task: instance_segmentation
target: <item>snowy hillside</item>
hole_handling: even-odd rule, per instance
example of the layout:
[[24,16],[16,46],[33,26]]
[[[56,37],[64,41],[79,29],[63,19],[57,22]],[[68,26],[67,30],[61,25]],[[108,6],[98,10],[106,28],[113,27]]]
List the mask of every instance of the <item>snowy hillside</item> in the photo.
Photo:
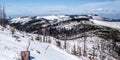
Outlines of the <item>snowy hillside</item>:
[[[55,46],[56,45],[47,44],[49,43],[44,43],[37,41],[34,39],[35,35],[27,33],[23,33],[16,30],[15,32],[16,33],[12,35],[10,31],[10,28],[9,27],[5,28],[1,27],[0,25],[0,38],[1,36],[0,41],[0,48],[1,46],[0,51],[0,60],[18,60],[22,57],[20,57],[20,52],[22,51],[26,51],[26,49],[30,41],[30,45],[29,49],[31,56],[31,60],[80,60],[80,58],[78,58],[69,54],[61,49]],[[30,39],[33,38],[33,40]],[[4,29],[4,32],[3,30]],[[17,37],[19,38],[16,38]]]
[[[46,36],[46,38],[41,37],[41,39],[40,40],[52,41],[51,45],[52,43],[53,45],[49,48],[51,48],[55,49],[52,46],[56,45],[56,43],[58,40],[60,45],[59,47],[65,51],[68,52],[65,55],[68,53],[74,55],[78,57],[72,60],[78,59],[89,60],[89,59],[102,60],[116,60],[118,56],[120,39],[120,30],[119,32],[120,26],[120,22],[110,21],[109,19],[107,20],[102,17],[95,15],[65,15],[61,16],[51,15],[52,16],[48,16],[40,17],[42,16],[30,17],[26,17],[18,19],[13,20],[15,19],[10,20],[10,25],[17,29],[21,31],[26,31],[26,32],[39,34],[41,36]],[[40,46],[45,44],[45,46],[47,46],[46,43],[42,43],[40,42]],[[42,49],[36,49],[40,51]],[[31,35],[29,35],[33,37],[35,36]],[[71,57],[69,60],[72,59]],[[41,53],[43,52],[42,50]],[[24,21],[25,19],[25,23]],[[57,54],[59,54],[58,52]]]
[[120,22],[113,22],[103,21],[91,19],[89,20],[91,21],[95,24],[98,25],[107,26],[113,28],[120,29]]
[[14,20],[10,23],[20,23],[25,24],[27,22],[32,20],[31,17],[26,17],[28,18],[17,18],[11,20]]
[[92,16],[92,19],[99,20],[104,20],[104,18],[100,16]]
[[[75,47],[76,49],[74,50],[79,51],[81,51],[81,54],[83,54],[84,41],[84,38],[80,38],[72,40],[68,40],[67,43],[66,48],[68,49],[64,49],[64,41],[48,36],[47,37],[52,41],[51,44],[47,43],[45,43],[35,40],[36,34],[31,34],[23,32],[21,32],[17,30],[16,29],[14,34],[11,34],[11,27],[4,28],[0,26],[0,36],[3,38],[0,38],[0,60],[17,60],[21,59],[20,54],[21,51],[26,51],[27,48],[30,42],[30,46],[28,50],[30,51],[30,55],[32,60],[89,60],[89,58],[92,54],[95,47],[96,48],[95,53],[95,55],[99,55],[94,57],[96,60],[100,60],[100,57],[99,57],[101,50],[98,46],[101,46],[101,42],[100,44],[101,41],[102,43],[101,38],[94,36],[95,37],[90,36],[92,37],[87,37],[86,42],[86,50],[88,55],[86,57],[80,56],[76,57],[76,56],[71,55],[71,53],[74,49],[74,46],[77,46]],[[61,42],[61,47],[62,49],[59,48],[54,45],[56,45],[55,41],[57,40]],[[104,54],[106,56],[105,60],[106,60],[110,59],[115,60],[114,58],[108,55]],[[107,49],[106,52],[108,52]]]

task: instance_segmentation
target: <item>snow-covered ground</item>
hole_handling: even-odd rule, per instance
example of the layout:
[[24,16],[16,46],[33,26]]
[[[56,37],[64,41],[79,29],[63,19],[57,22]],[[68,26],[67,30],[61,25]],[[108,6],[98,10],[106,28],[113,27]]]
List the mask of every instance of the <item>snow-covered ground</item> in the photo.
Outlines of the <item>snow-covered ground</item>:
[[120,22],[111,22],[98,20],[90,19],[91,22],[92,20],[95,25],[100,25],[109,27],[113,28],[120,29]]
[[[4,28],[0,26],[0,60],[17,60],[21,58],[20,56],[20,52],[22,51],[26,51],[26,49],[28,46],[28,45],[30,41],[30,46],[29,50],[30,52],[31,60],[82,60],[79,58],[69,54],[63,50],[59,48],[54,45],[49,44],[47,43],[43,43],[35,40],[31,40],[31,37],[33,37],[34,39],[35,35],[22,32],[20,32],[16,30],[15,34],[12,35],[9,28]],[[4,31],[2,30],[3,28],[4,30]],[[17,37],[19,38],[16,38]]]

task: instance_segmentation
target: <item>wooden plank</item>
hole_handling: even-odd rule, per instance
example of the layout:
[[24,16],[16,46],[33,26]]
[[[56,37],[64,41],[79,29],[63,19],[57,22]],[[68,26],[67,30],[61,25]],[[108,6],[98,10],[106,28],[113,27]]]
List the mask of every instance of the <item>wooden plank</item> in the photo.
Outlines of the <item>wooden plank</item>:
[[28,51],[21,51],[21,56],[22,60],[30,60],[30,52]]

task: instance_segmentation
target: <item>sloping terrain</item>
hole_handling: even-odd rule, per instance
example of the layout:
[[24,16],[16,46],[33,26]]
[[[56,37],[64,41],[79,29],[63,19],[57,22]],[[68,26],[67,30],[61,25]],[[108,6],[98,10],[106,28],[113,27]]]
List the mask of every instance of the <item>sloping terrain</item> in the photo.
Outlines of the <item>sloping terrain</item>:
[[[43,33],[45,29],[46,33],[45,34],[49,36],[52,36],[58,39],[65,39],[65,38],[64,34],[65,35],[70,39],[69,37],[73,37],[72,36],[81,34],[85,32],[88,32],[92,34],[99,35],[97,34],[101,35],[105,35],[109,38],[111,36],[107,36],[111,34],[108,34],[108,35],[104,33],[112,33],[116,34],[117,37],[115,38],[118,38],[117,40],[119,40],[119,35],[120,34],[118,30],[116,29],[120,29],[119,26],[120,26],[120,22],[110,22],[102,20],[104,18],[97,16],[92,16],[92,18],[89,17],[91,16],[46,16],[42,17],[23,17],[18,19],[17,17],[17,19],[13,19],[10,21],[10,25],[22,31],[26,31],[31,33],[35,33],[43,35],[45,33]],[[95,32],[97,33],[93,33],[93,31]],[[97,20],[94,19],[99,19]],[[79,36],[80,37],[83,35]],[[113,31],[114,29],[114,33]],[[75,38],[77,38],[76,36]],[[103,36],[102,38],[104,38]],[[100,33],[102,34],[99,34]],[[112,34],[111,35],[112,37]]]
[[[12,34],[11,29],[12,27],[7,26],[7,28],[4,28],[0,26],[0,38],[1,36],[0,41],[0,60],[21,60],[20,52],[22,51],[26,51],[28,47],[29,46],[28,52],[29,50],[30,52],[30,56],[31,60],[81,60],[81,58],[78,58],[69,54],[63,50],[59,48],[54,45],[46,43],[40,42],[36,40],[35,41],[35,37],[36,35],[23,32],[21,32],[17,30],[15,30],[14,34]],[[30,46],[28,45],[30,44]]]
[[[45,40],[49,40],[57,41],[61,42],[59,43],[61,48],[66,50],[69,54],[73,54],[80,57],[80,58],[84,58],[85,57],[81,57],[85,54],[85,51],[87,55],[84,55],[88,58],[86,59],[91,59],[91,55],[93,58],[93,55],[95,59],[102,60],[107,60],[111,59],[113,60],[117,59],[118,53],[119,53],[120,43],[120,29],[119,31],[120,22],[115,22],[108,19],[107,20],[104,18],[97,16],[81,15],[82,16],[76,15],[72,15],[68,16],[68,15],[61,18],[61,16],[51,16],[37,17],[39,16],[33,17],[23,17],[19,19],[14,19],[10,20],[10,25],[14,27],[19,30],[24,31],[31,33],[33,33],[45,36],[47,37],[42,39]],[[30,18],[29,19],[24,22],[24,18],[25,20],[26,18]],[[51,38],[52,37],[54,38]]]

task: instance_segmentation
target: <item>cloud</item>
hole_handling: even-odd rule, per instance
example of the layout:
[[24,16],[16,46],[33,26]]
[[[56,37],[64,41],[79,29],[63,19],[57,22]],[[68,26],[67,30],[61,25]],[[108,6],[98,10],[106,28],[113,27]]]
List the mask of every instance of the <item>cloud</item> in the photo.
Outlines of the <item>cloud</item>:
[[105,13],[120,12],[120,7],[119,9],[120,4],[120,0],[104,0],[106,1],[101,2],[103,1],[97,2],[92,3],[94,2],[91,3],[81,3],[82,1],[80,3],[80,4],[69,6],[69,3],[68,6],[66,2],[66,5],[62,4],[58,5],[60,4],[57,5],[56,3],[56,5],[48,4],[43,5],[39,3],[26,4],[24,3],[16,3],[12,4],[14,3],[9,3],[5,6],[7,6],[7,9],[6,9],[9,15],[10,14],[24,14],[22,15],[27,14],[77,14],[86,13],[87,11],[87,13],[91,12],[89,13],[93,12],[91,13],[95,12],[99,13],[100,11],[100,13],[104,12]]
[[79,8],[86,10],[89,12],[102,12],[107,13],[120,12],[119,9],[120,11],[119,5],[120,7],[120,0],[113,0],[115,1],[111,1],[101,2],[89,3],[81,5]]
[[105,1],[107,2],[101,2],[89,3],[88,3],[80,6],[82,6],[86,7],[84,6],[89,7],[96,7],[103,6],[101,7],[107,6],[108,7],[112,5],[116,5],[114,6],[118,5],[116,6],[120,5],[120,1],[113,1],[115,2],[109,1]]
[[100,12],[108,12],[109,10],[101,8],[96,8],[98,9],[93,9],[93,11]]
[[97,9],[92,9],[92,11],[99,12],[116,12],[116,10],[112,10],[100,8],[95,8]]

